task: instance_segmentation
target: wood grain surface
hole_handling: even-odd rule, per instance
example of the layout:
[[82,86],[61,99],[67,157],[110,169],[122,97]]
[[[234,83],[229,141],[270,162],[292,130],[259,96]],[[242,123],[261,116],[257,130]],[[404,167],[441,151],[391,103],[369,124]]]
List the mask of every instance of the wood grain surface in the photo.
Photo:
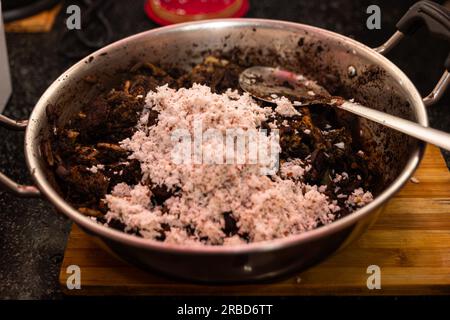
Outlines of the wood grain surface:
[[[357,241],[319,265],[299,274],[274,282],[258,284],[216,286],[195,284],[175,280],[141,270],[114,257],[100,247],[77,227],[73,226],[67,246],[60,274],[60,283],[64,293],[68,295],[252,295],[379,295],[405,294],[409,295],[442,294],[450,294],[450,174],[437,147],[429,146],[420,167],[414,175],[420,183],[408,182],[400,192],[389,202],[376,224]],[[378,265],[381,269],[381,290],[369,290],[366,284],[368,276],[366,268],[370,265]],[[69,275],[66,271],[69,265],[78,265],[81,269],[81,290],[68,290],[66,284]]]
[[34,33],[47,32],[51,31],[57,16],[63,5],[56,5],[56,6],[48,10],[43,11],[35,15],[19,20],[10,22],[5,24],[5,31],[13,33]]

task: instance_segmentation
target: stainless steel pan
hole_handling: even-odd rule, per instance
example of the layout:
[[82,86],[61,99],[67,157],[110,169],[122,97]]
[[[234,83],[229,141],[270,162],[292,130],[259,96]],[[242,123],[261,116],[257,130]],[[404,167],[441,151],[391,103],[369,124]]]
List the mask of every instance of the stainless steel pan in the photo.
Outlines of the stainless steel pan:
[[[182,67],[198,61],[205,50],[234,50],[237,57],[251,63],[288,68],[294,71],[302,69],[324,80],[324,85],[331,91],[359,101],[370,107],[412,120],[427,127],[428,123],[425,105],[431,105],[441,97],[450,80],[447,70],[431,94],[423,99],[405,74],[383,56],[418,25],[425,24],[432,33],[450,38],[448,11],[436,4],[428,2],[418,2],[400,21],[397,32],[381,47],[373,49],[347,37],[311,26],[280,21],[253,19],[214,20],[183,24],[152,30],[126,38],[101,49],[73,66],[63,74],[50,86],[37,103],[28,121],[13,121],[1,115],[0,120],[7,127],[25,131],[25,154],[28,167],[36,186],[19,185],[0,173],[1,184],[21,197],[42,196],[89,234],[95,237],[122,258],[146,268],[191,280],[229,282],[270,278],[291,271],[304,269],[324,259],[363,233],[376,218],[383,206],[411,176],[421,160],[424,144],[384,127],[362,120],[360,124],[369,152],[382,165],[383,179],[380,183],[380,192],[373,202],[357,211],[331,224],[302,234],[271,241],[228,247],[211,246],[199,247],[167,244],[135,237],[98,224],[78,212],[58,194],[52,182],[52,173],[46,166],[40,146],[52,129],[47,125],[46,108],[49,104],[61,106],[63,111],[58,122],[63,123],[79,110],[80,106],[99,94],[99,89],[83,81],[86,76],[95,75],[107,85],[114,82],[119,72],[126,71],[135,61],[147,61],[157,63],[173,63]],[[447,58],[446,69],[450,68],[450,60]]]

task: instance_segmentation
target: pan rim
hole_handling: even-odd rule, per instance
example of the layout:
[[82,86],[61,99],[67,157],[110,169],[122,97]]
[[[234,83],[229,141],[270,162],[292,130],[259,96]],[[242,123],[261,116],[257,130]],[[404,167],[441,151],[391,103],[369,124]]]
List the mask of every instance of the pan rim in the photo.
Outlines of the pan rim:
[[316,240],[349,227],[386,203],[410,178],[422,159],[425,146],[424,142],[418,142],[404,168],[394,181],[370,203],[347,216],[329,224],[300,234],[292,235],[282,238],[233,246],[214,246],[202,245],[196,246],[181,244],[169,244],[155,240],[141,238],[104,226],[81,214],[60,196],[47,180],[43,169],[39,163],[40,152],[39,143],[40,130],[39,125],[40,119],[45,116],[46,101],[61,84],[61,80],[78,68],[86,65],[85,60],[122,47],[126,42],[134,41],[160,33],[199,30],[203,28],[242,27],[288,28],[293,31],[306,30],[313,32],[318,32],[336,38],[368,55],[381,65],[395,73],[410,96],[411,100],[415,102],[412,106],[413,110],[416,114],[418,123],[427,127],[428,121],[425,107],[419,93],[409,78],[392,62],[369,47],[355,40],[331,31],[308,25],[285,21],[264,19],[233,18],[231,19],[205,20],[197,22],[189,22],[145,31],[117,41],[95,52],[76,63],[67,70],[51,84],[38,101],[31,113],[25,135],[25,156],[27,165],[37,186],[49,201],[61,212],[86,231],[100,237],[134,247],[143,249],[195,255],[214,254],[218,255],[245,254],[269,251],[286,248]]

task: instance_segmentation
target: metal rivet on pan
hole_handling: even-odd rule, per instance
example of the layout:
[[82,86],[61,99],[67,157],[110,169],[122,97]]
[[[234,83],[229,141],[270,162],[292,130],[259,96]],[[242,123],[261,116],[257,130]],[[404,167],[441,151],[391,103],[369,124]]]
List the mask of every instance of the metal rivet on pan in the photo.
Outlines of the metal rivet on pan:
[[349,66],[347,70],[347,73],[350,78],[354,78],[352,77],[356,76],[356,68],[353,66]]
[[348,76],[351,78],[355,77],[357,75],[357,71],[355,67],[351,65],[348,68]]

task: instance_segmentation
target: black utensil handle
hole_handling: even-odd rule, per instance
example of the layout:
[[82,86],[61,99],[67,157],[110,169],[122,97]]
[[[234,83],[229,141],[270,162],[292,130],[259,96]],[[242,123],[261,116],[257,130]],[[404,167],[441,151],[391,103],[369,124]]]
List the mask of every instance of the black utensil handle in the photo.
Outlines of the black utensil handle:
[[442,37],[448,41],[450,41],[450,10],[440,4],[430,1],[419,1],[412,6],[404,15],[396,25],[398,30],[407,35],[414,33],[417,29],[423,25],[427,27],[430,33]]
[[[440,4],[430,1],[424,0],[416,3],[406,12],[396,25],[397,29],[406,35],[410,35],[423,25],[425,25],[430,33],[446,40],[450,42],[450,10]],[[445,68],[450,71],[450,53],[445,62]]]
[[[396,26],[398,30],[382,45],[374,49],[379,54],[385,55],[393,49],[406,35],[410,35],[416,31],[420,26],[426,26],[430,33],[444,39],[448,42],[450,41],[450,10],[441,5],[431,1],[419,1],[410,8],[399,21]],[[445,60],[445,71],[437,84],[430,94],[423,99],[425,105],[428,106],[435,104],[443,95],[447,87],[450,87],[450,53]]]

